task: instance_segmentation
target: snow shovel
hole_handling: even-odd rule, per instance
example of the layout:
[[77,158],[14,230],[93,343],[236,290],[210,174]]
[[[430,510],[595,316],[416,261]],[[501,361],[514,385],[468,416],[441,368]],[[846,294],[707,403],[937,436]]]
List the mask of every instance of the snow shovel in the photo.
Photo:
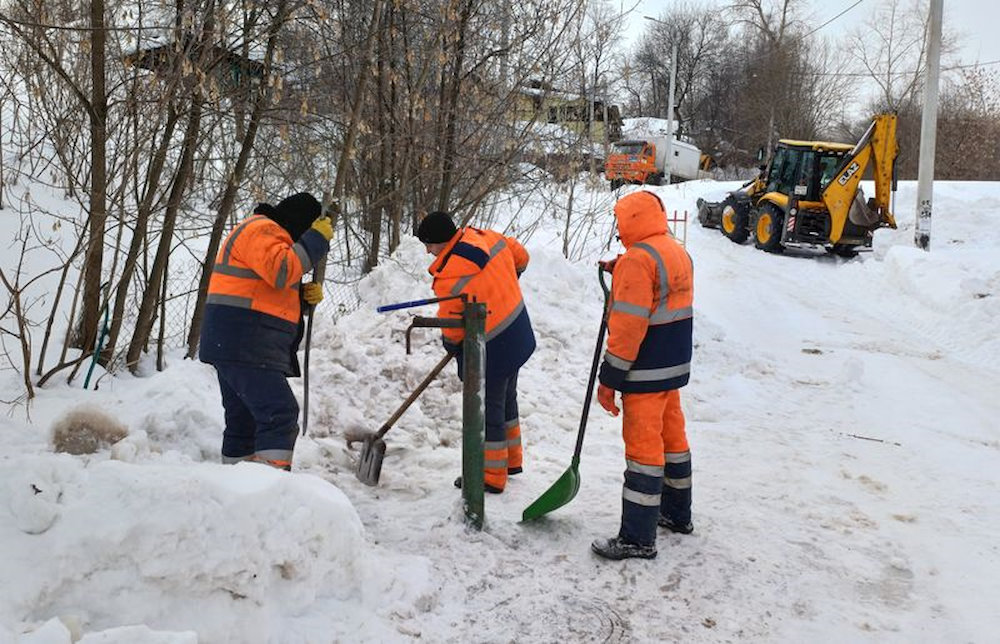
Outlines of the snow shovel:
[[574,452],[570,466],[554,484],[522,512],[522,522],[536,519],[569,503],[576,495],[580,486],[579,464],[585,430],[592,398],[608,320],[608,300],[609,290],[605,282],[602,267],[598,272],[601,285],[604,292],[604,307],[585,398]]
[[374,434],[370,433],[361,438],[362,446],[357,469],[356,476],[361,482],[374,487],[379,481],[386,445],[383,438],[386,433],[444,368],[452,358],[452,354],[448,352],[438,363],[380,429]]

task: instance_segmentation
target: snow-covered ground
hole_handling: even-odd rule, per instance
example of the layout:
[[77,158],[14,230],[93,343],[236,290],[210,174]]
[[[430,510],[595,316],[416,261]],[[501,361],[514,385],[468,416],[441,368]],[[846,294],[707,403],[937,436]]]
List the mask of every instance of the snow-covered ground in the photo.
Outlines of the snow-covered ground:
[[[431,295],[423,247],[411,238],[360,286],[364,306],[350,315],[317,319],[312,360],[310,436],[299,440],[292,475],[253,465],[217,465],[223,415],[212,368],[175,357],[166,371],[144,378],[106,377],[97,392],[55,383],[40,391],[29,418],[12,406],[0,430],[6,448],[0,458],[0,640],[43,644],[154,642],[558,642],[576,641],[993,642],[1000,627],[1000,483],[1000,332],[1000,183],[940,183],[935,188],[933,250],[925,254],[912,245],[915,185],[902,183],[897,210],[900,230],[877,232],[875,252],[852,260],[824,256],[769,255],[691,223],[686,240],[696,266],[696,344],[693,381],[682,393],[694,463],[694,535],[660,534],[658,559],[607,562],[590,554],[591,539],[616,533],[624,462],[619,421],[593,405],[582,456],[580,492],[573,502],[534,524],[519,524],[521,512],[570,465],[603,299],[594,267],[600,247],[578,263],[562,259],[559,221],[530,238],[531,265],[521,280],[539,347],[522,372],[519,386],[526,467],[501,496],[488,496],[485,531],[466,530],[453,480],[460,470],[460,384],[451,367],[390,430],[381,484],[373,489],[356,481],[344,431],[378,428],[440,357],[440,344],[433,330],[415,329],[412,356],[404,352],[404,331],[412,314],[432,315],[433,308],[377,315],[375,305]],[[85,405],[111,413],[131,430],[128,439],[92,457],[53,453],[50,429],[64,414]],[[705,181],[655,188],[671,209],[694,213],[697,196],[716,197],[733,185]],[[16,397],[17,378],[5,377],[0,400]],[[5,266],[12,262],[13,245],[0,251]]]

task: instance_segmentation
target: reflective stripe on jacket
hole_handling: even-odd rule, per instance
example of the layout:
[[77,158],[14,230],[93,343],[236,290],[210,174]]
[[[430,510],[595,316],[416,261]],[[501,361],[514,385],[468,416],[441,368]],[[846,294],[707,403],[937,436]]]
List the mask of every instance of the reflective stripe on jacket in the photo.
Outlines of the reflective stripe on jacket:
[[[504,236],[494,231],[467,227],[459,230],[427,270],[434,277],[433,289],[436,296],[443,297],[465,293],[486,304],[487,310],[486,329],[487,373],[508,376],[525,363],[535,349],[535,339],[519,285],[518,276],[526,267],[529,261],[529,254],[516,239]],[[460,328],[447,328],[442,330],[446,346],[459,354],[465,331]],[[462,305],[460,298],[439,303],[438,317],[461,317]]]
[[686,385],[689,379],[692,352],[693,270],[691,259],[682,246],[668,234],[665,214],[658,198],[647,192],[637,192],[622,198],[615,207],[620,236],[627,250],[615,263],[609,308],[607,349],[600,371],[600,382],[618,391],[636,393],[672,390]]
[[[209,285],[207,303],[250,309],[271,315],[296,324],[301,316],[300,300],[298,290],[302,275],[312,269],[313,261],[306,244],[313,242],[315,250],[320,251],[320,244],[304,235],[301,241],[294,243],[286,230],[266,216],[256,214],[242,222],[229,234],[219,251]],[[311,231],[310,236],[323,237]]]
[[242,222],[229,234],[220,248],[209,284],[198,357],[207,363],[231,362],[281,370],[287,375],[298,375],[297,349],[301,334],[301,308],[299,291],[301,278],[328,250],[328,242],[316,231],[308,230],[294,243],[286,230],[267,216],[255,214]]

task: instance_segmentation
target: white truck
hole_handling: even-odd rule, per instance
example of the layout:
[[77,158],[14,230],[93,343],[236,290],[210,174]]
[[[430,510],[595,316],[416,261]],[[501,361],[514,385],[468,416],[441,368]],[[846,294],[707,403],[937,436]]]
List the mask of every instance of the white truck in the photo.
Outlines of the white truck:
[[[636,138],[615,142],[605,165],[605,178],[610,181],[612,189],[616,189],[625,183],[640,183],[660,185],[666,176],[667,167],[666,163],[668,144],[667,136],[646,136],[641,138]],[[702,155],[697,146],[674,138],[670,146],[672,158],[669,169],[671,182],[675,182],[699,178],[704,175],[702,169]]]

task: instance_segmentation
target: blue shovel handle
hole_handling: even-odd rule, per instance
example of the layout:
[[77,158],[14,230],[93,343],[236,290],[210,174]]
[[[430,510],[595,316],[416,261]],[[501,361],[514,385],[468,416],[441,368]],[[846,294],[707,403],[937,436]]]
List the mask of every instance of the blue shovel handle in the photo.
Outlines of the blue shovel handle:
[[451,296],[440,298],[433,298],[418,300],[390,304],[377,307],[376,311],[381,313],[435,303],[447,300],[463,298],[467,296],[463,294],[459,295]]

